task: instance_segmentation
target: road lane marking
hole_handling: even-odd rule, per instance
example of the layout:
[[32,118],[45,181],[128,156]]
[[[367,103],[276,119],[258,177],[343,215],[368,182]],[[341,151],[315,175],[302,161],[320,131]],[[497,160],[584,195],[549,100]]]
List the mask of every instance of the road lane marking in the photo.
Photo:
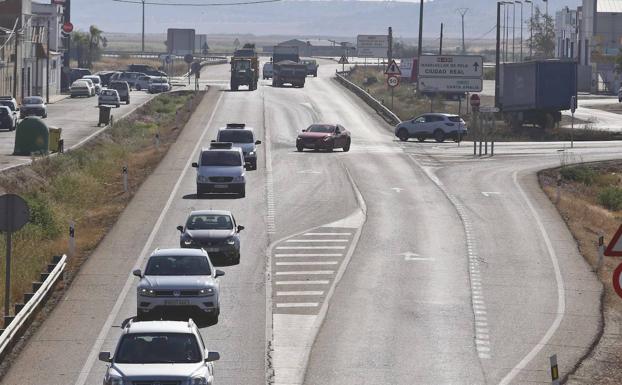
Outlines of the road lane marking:
[[319,270],[317,271],[286,271],[276,272],[276,275],[330,275],[334,274],[334,270]]
[[489,197],[490,197],[494,195],[499,195],[502,193],[498,192],[485,192],[483,191],[481,192],[484,196]]
[[303,235],[308,236],[350,236],[352,233],[328,232],[310,232]]
[[330,281],[326,280],[312,280],[308,281],[276,281],[275,284],[278,285],[325,285],[329,284]]
[[286,249],[295,250],[303,250],[322,249],[339,250],[343,250],[347,247],[343,246],[279,246],[275,248],[281,250],[288,250]]
[[[137,269],[141,267],[147,254],[152,249],[152,245],[159,230],[187,173],[190,169],[191,164],[201,146],[204,139],[208,131],[207,127],[211,126],[216,113],[221,102],[223,93],[219,93],[218,99],[214,107],[204,130],[201,134],[187,160],[185,165],[170,194],[168,199],[159,216],[132,270]],[[125,284],[99,333],[74,385],[84,385],[107,335],[125,300],[130,289],[135,281],[133,274],[129,273]]]
[[321,265],[336,265],[339,263],[336,261],[312,261],[310,262],[276,262],[277,267],[278,266],[302,266]]
[[310,307],[318,307],[320,303],[277,303],[276,306],[278,308],[291,308]]
[[524,190],[518,182],[517,177],[517,170],[513,174],[513,182],[522,196],[533,216],[536,222],[546,246],[554,270],[557,287],[558,301],[555,319],[545,334],[541,339],[523,359],[500,381],[500,385],[504,385],[509,384],[528,363],[535,358],[535,357],[550,340],[556,332],[563,319],[565,311],[565,289],[563,279],[561,273],[558,259],[542,220],[529,199]]
[[327,253],[329,254],[311,253],[301,253],[299,254],[275,254],[276,259],[277,258],[293,258],[314,257],[342,257],[343,255],[344,254]]
[[320,296],[324,294],[324,291],[277,291],[276,295],[279,296]]
[[322,242],[331,243],[338,243],[349,242],[349,240],[347,239],[290,239],[292,240],[287,240],[286,243],[297,243],[295,242],[302,243],[324,243]]

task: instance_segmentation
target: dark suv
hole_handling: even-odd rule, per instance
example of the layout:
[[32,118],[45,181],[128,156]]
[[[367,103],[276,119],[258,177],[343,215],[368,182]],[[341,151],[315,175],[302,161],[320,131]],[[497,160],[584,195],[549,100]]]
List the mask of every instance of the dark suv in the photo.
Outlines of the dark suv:
[[11,131],[15,129],[15,121],[13,117],[13,114],[9,107],[0,105],[0,129],[5,129]]
[[127,105],[128,104],[130,103],[130,87],[127,82],[123,81],[111,81],[108,88],[116,90],[118,91],[120,101],[125,101]]

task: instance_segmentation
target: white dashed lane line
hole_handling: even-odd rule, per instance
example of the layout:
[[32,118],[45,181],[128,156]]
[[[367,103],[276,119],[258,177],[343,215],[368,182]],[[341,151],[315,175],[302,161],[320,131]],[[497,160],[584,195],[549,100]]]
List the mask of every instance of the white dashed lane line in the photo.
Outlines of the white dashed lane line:
[[297,235],[283,241],[275,247],[272,260],[273,282],[273,312],[279,314],[317,314],[325,298],[327,291],[331,284],[344,259],[346,250],[350,247],[354,234],[353,228],[346,228],[322,227],[309,232]]

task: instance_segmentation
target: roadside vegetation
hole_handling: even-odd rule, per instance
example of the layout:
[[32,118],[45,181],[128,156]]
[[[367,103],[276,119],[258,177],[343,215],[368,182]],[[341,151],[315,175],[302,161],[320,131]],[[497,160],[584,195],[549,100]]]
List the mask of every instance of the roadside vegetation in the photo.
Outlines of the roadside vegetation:
[[130,64],[142,64],[149,65],[155,68],[166,70],[169,76],[180,76],[188,72],[188,64],[181,60],[176,60],[171,67],[172,71],[169,72],[169,68],[163,69],[162,66],[162,61],[156,58],[132,58],[128,55],[121,55],[117,57],[112,57],[104,56],[92,63],[91,69],[93,73],[100,71],[122,70],[126,70]]
[[[374,66],[355,66],[349,74],[348,79],[366,91],[390,109],[402,120],[406,120],[428,112],[442,112],[460,115],[467,123],[468,128],[474,127],[471,107],[467,107],[468,101],[464,98],[461,104],[456,100],[445,100],[440,97],[430,98],[416,93],[416,84],[403,81],[393,90],[393,102],[391,102],[391,91],[386,84],[386,76],[381,68]],[[566,127],[570,125],[570,117],[563,116],[559,126],[548,130],[526,125],[519,130],[513,130],[502,120],[501,116],[496,116],[495,129],[487,133],[489,140],[502,141],[568,141],[572,139],[576,141],[615,140],[622,140],[622,134],[614,132],[596,130],[592,128],[590,122],[575,119],[575,130]],[[494,97],[484,95],[480,97],[482,106],[494,106]],[[465,140],[473,140],[468,136]],[[470,130],[473,135],[475,130]]]
[[[177,92],[160,95],[122,120],[82,147],[57,156],[34,158],[32,164],[0,173],[0,189],[4,193],[14,193],[20,195],[28,202],[31,212],[31,221],[13,236],[12,289],[12,301],[21,302],[23,293],[31,291],[31,282],[38,280],[39,274],[50,261],[52,256],[68,253],[68,229],[71,222],[75,223],[76,254],[69,259],[68,273],[70,278],[98,244],[129,202],[133,193],[156,167],[170,146],[176,139],[185,123],[202,97],[204,93]],[[129,169],[129,194],[124,192],[122,174],[124,165]],[[0,239],[0,249],[4,250],[5,238]],[[0,276],[4,277],[4,262],[0,268]],[[4,297],[4,285],[0,286],[0,297]],[[155,134],[159,134],[159,146],[156,146]]]
[[[622,341],[619,337],[619,326],[622,322],[622,301],[614,292],[611,282],[612,272],[621,261],[617,258],[604,257],[602,266],[597,272],[598,262],[598,239],[602,234],[606,243],[611,239],[622,219],[622,160],[575,165],[564,165],[581,159],[562,159],[562,167],[539,172],[539,181],[545,192],[556,206],[574,237],[581,253],[587,262],[596,272],[604,287],[603,309],[605,322],[603,335],[591,354],[581,363],[576,372],[569,379],[568,384],[607,384],[622,383],[622,372],[618,364],[622,358]],[[557,178],[561,180],[559,201],[557,202]]]

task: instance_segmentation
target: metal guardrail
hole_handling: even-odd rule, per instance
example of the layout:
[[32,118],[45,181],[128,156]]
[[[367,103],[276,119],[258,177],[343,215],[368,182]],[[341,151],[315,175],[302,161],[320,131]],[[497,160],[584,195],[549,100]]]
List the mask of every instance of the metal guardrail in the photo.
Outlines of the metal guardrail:
[[31,318],[37,309],[62,275],[67,263],[67,256],[63,255],[35,293],[31,299],[26,302],[24,306],[16,315],[0,336],[0,357],[3,357],[7,352],[7,348],[12,346],[15,342],[15,338],[20,336],[20,332],[22,328]]
[[345,73],[336,72],[336,77],[337,81],[341,83],[345,87],[354,93],[362,99],[380,115],[384,119],[389,123],[395,125],[399,124],[401,121],[398,116],[367,92],[357,85],[350,81],[343,75]]

